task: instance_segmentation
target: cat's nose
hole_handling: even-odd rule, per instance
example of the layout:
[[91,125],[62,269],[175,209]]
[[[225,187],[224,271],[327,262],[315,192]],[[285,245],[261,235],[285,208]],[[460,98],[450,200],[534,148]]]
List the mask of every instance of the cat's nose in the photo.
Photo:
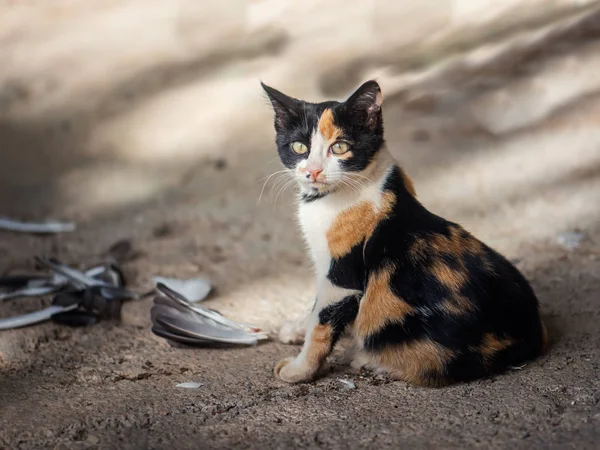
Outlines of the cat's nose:
[[316,181],[319,175],[319,174],[323,172],[323,169],[312,169],[314,170],[309,170],[310,176],[308,177],[312,178],[313,181]]

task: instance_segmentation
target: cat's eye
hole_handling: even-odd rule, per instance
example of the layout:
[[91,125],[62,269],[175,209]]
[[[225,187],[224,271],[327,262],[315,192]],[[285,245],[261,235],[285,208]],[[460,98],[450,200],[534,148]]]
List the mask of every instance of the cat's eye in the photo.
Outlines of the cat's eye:
[[336,155],[341,155],[345,153],[349,150],[349,146],[347,143],[343,142],[335,142],[330,148],[331,153],[332,153]]
[[306,145],[301,142],[295,141],[297,142],[293,142],[291,146],[294,152],[298,154],[303,154],[307,153],[308,149]]

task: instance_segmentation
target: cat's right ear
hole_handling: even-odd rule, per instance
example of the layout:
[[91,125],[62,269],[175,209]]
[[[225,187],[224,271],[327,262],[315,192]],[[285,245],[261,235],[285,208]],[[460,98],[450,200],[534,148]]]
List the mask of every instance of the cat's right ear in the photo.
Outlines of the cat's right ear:
[[382,125],[382,107],[383,98],[379,84],[373,79],[362,84],[350,97],[345,103],[346,108],[352,115],[357,122],[360,122],[370,128],[375,128]]
[[275,112],[275,126],[276,130],[284,128],[291,120],[298,117],[302,106],[300,101],[288,96],[277,90],[261,82],[261,85],[267,94]]

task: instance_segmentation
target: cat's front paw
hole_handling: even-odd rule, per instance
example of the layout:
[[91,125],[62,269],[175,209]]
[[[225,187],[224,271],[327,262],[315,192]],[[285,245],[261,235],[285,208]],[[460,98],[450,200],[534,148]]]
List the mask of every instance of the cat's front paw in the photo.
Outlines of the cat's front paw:
[[295,357],[289,357],[280,361],[275,367],[274,372],[276,377],[288,383],[295,383],[311,381],[313,379],[315,372],[304,362]]
[[300,321],[293,321],[285,322],[281,328],[279,332],[279,341],[285,344],[300,345],[304,343],[306,333],[305,320]]

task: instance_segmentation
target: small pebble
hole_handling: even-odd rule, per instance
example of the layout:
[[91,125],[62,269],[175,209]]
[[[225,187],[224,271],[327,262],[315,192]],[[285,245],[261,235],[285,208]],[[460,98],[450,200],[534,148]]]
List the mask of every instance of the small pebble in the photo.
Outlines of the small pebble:
[[100,438],[94,435],[88,435],[87,440],[86,438],[86,443],[92,446],[95,446],[99,444],[100,440]]
[[574,250],[579,247],[586,237],[585,233],[577,231],[572,231],[568,232],[564,232],[559,234],[556,239],[558,244],[564,247],[569,250]]
[[196,382],[184,382],[176,385],[176,387],[180,388],[189,389],[196,389],[202,386],[202,383]]
[[349,380],[345,379],[338,379],[338,381],[342,383],[344,385],[344,389],[349,390],[356,389],[356,387],[355,383]]

